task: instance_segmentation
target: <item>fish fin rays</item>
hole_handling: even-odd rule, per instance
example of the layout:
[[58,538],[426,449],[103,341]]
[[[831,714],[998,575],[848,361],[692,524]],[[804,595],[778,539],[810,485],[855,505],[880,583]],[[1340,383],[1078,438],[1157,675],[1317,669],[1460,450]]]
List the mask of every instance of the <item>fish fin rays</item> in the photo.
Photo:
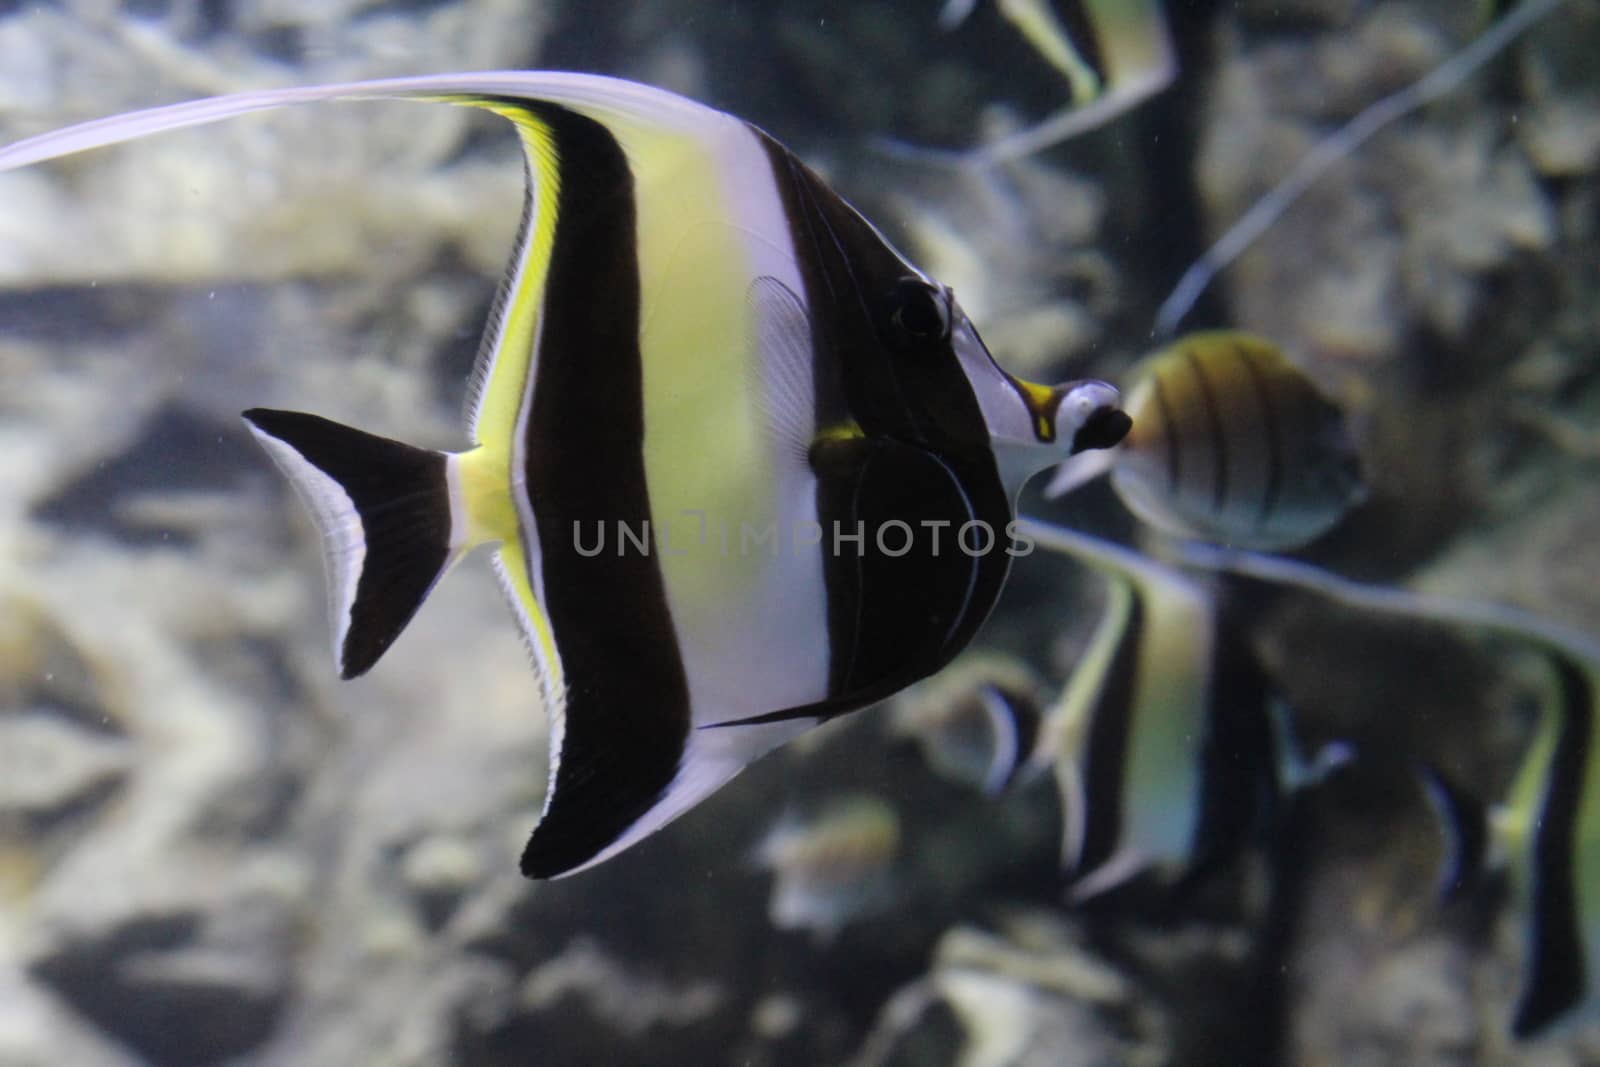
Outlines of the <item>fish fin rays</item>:
[[766,431],[780,460],[798,467],[806,467],[815,429],[812,326],[801,297],[779,279],[766,274],[753,280],[746,294],[755,336],[749,351],[762,353],[761,366],[749,368],[751,390],[764,417]]
[[[510,264],[497,289],[467,385],[465,409],[468,424],[475,438],[481,439],[480,426],[486,415],[494,428],[513,426],[529,376],[534,374],[533,358],[543,290],[553,249],[561,180],[557,152],[550,129],[531,114],[519,114],[504,105],[476,104],[508,120],[516,130],[524,155],[524,185],[521,212],[509,258]],[[512,374],[496,376],[495,370],[503,351],[528,352],[527,365]]]
[[528,651],[545,705],[551,717],[552,739],[558,738],[564,715],[565,695],[562,669],[549,624],[527,581],[528,570],[520,543],[508,542],[502,544],[492,558],[492,569]]
[[398,636],[450,564],[461,554],[449,475],[451,457],[360,431],[313,415],[253,408],[243,414],[251,430],[306,504],[322,538],[338,666],[342,677],[353,678],[369,670]]

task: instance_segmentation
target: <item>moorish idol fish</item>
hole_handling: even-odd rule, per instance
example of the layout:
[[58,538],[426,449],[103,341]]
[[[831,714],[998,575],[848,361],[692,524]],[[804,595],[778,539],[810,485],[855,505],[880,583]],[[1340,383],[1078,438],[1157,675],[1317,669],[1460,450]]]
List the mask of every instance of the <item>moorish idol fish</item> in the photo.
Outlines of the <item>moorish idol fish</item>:
[[970,640],[994,604],[1009,568],[1014,498],[1030,474],[1077,451],[1114,445],[1129,426],[1113,387],[1093,380],[1049,388],[1019,381],[997,366],[949,290],[921,272],[800,160],[755,126],[665,91],[609,78],[568,73],[507,72],[411,78],[238,94],[94,121],[0,148],[0,171],[87,149],[284,105],[353,98],[404,98],[480,107],[510,121],[521,141],[529,181],[513,251],[470,381],[469,448],[451,453],[419,449],[306,414],[255,408],[244,418],[308,506],[324,539],[338,671],[351,678],[374,666],[448,568],[476,545],[496,544],[496,569],[531,651],[550,724],[548,791],[520,867],[529,878],[567,874],[610,857],[679,816],[763,753],[821,721],[874,703],[942,667]]
[[1086,648],[1046,718],[1032,761],[1053,771],[1060,792],[1064,827],[1062,857],[1078,900],[1106,891],[1150,866],[1188,881],[1223,863],[1270,825],[1285,796],[1316,783],[1353,756],[1349,746],[1330,742],[1307,763],[1301,758],[1289,727],[1287,713],[1219,597],[1190,576],[1129,549],[1080,533],[1029,520],[1020,526],[1037,544],[1085,564],[1106,580],[1106,606]]
[[[957,160],[986,164],[1015,160],[1031,155],[1101,126],[1171,84],[1177,72],[1176,57],[1159,0],[996,0],[1000,14],[1017,29],[1030,46],[1068,81],[1071,97],[1068,106],[1042,122],[966,153],[954,154]],[[940,25],[949,30],[964,21],[976,6],[976,0],[949,0],[940,16]],[[952,154],[895,143],[893,150],[916,157],[947,158]]]
[[885,907],[892,901],[891,875],[901,844],[900,819],[893,808],[875,795],[859,794],[837,798],[808,818],[786,813],[757,846],[755,862],[775,875],[767,914],[777,929],[808,929],[818,940],[830,940],[847,923]]
[[974,653],[963,657],[938,676],[903,693],[896,701],[889,722],[890,734],[915,741],[929,767],[943,777],[994,797],[1013,784],[1024,769],[1035,744],[1042,714],[1038,683],[1029,669],[1018,660],[992,653]]
[[1432,767],[1424,772],[1430,800],[1443,822],[1451,848],[1440,887],[1452,892],[1487,866],[1503,867],[1510,879],[1514,909],[1524,933],[1521,987],[1510,1023],[1513,1035],[1526,1039],[1546,1032],[1558,1024],[1600,1011],[1600,792],[1600,738],[1596,734],[1596,699],[1600,692],[1600,645],[1593,637],[1512,608],[1354,582],[1297,561],[1186,544],[1181,553],[1187,563],[1309,591],[1349,608],[1476,632],[1537,653],[1550,667],[1534,734],[1505,801],[1486,811],[1483,803]]
[[1119,449],[1066,462],[1045,492],[1053,497],[1109,469],[1117,496],[1141,519],[1165,533],[1250,548],[1286,548],[1304,545],[1327,531],[1366,495],[1360,460],[1342,411],[1274,344],[1240,331],[1217,331],[1192,334],[1138,363],[1125,378],[1126,407],[1134,426]]

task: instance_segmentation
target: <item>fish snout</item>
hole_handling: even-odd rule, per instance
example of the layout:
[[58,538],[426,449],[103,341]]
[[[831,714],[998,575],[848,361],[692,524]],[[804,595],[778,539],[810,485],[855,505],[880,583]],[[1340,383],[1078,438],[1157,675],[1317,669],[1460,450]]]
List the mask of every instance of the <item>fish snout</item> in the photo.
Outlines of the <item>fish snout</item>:
[[1058,440],[1071,441],[1070,454],[1093,449],[1108,449],[1120,443],[1131,429],[1132,419],[1121,407],[1120,393],[1115,387],[1103,381],[1089,380],[1063,387],[1057,414]]

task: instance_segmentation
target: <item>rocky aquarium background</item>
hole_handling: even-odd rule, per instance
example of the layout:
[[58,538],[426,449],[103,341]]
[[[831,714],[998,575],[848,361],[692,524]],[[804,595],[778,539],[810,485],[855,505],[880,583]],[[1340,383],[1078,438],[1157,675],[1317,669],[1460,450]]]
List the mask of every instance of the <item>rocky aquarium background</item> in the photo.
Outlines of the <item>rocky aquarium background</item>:
[[[991,798],[934,772],[881,708],[840,721],[764,761],[670,829],[596,870],[555,883],[525,883],[515,865],[544,788],[545,724],[519,643],[483,558],[462,564],[369,678],[335,681],[314,532],[236,416],[249,405],[302,408],[425,445],[459,447],[463,383],[516,222],[522,177],[512,136],[495,120],[444,107],[341,103],[251,117],[0,177],[0,1067],[173,1065],[908,1064],[1574,1064],[1600,1062],[1600,1030],[1580,1025],[1528,1046],[1504,1035],[1521,941],[1495,887],[1443,908],[1431,892],[1441,844],[1408,767],[1425,758],[1500,796],[1533,723],[1520,668],[1465,642],[1284,597],[1263,604],[1250,627],[1309,738],[1349,737],[1373,757],[1304,800],[1281,839],[1177,901],[1146,884],[1071,908],[1057,867],[1061,816],[1047,780]],[[960,30],[939,32],[937,3],[519,0],[300,3],[289,0],[64,0],[0,4],[0,141],[135,107],[240,89],[410,73],[544,66],[611,72],[679,90],[754,120],[816,164],[923,267],[953,286],[1003,364],[1036,377],[1115,376],[1146,349],[1155,308],[1187,263],[1324,134],[1369,103],[1421,76],[1470,39],[1474,13],[1460,0],[1174,2],[1183,70],[1179,86],[1102,131],[978,179],[894,161],[876,138],[959,146],[1059,107],[1066,89],[984,3]],[[1573,0],[1457,92],[1378,137],[1331,172],[1223,278],[1190,325],[1238,325],[1279,342],[1354,412],[1375,491],[1364,507],[1307,555],[1339,573],[1514,604],[1592,632],[1600,628],[1600,359],[1600,7]],[[774,928],[761,849],[771,827],[864,794],[897,813],[900,839],[886,883],[833,933]],[[982,641],[988,665],[1059,687],[1098,612],[1097,586],[1067,560],[1024,559]],[[1106,535],[1139,536],[1109,493],[1096,488],[1054,506],[1028,495],[1024,509]]]

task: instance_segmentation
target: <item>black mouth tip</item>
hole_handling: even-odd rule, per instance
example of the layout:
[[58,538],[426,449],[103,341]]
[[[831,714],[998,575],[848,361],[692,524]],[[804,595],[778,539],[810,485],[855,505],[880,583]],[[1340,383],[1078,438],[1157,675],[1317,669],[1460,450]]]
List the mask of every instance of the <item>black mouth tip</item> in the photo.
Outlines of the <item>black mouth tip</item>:
[[1111,448],[1120,443],[1132,427],[1132,418],[1120,408],[1105,406],[1093,411],[1074,435],[1071,450],[1073,455],[1086,450]]

